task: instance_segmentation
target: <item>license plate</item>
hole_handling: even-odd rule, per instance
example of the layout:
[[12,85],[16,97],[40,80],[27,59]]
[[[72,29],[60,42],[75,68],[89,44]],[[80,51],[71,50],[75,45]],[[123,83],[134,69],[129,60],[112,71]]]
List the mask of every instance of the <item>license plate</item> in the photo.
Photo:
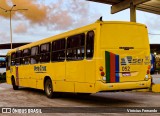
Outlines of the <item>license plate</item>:
[[130,76],[131,76],[131,73],[127,72],[123,73],[122,74],[123,77]]

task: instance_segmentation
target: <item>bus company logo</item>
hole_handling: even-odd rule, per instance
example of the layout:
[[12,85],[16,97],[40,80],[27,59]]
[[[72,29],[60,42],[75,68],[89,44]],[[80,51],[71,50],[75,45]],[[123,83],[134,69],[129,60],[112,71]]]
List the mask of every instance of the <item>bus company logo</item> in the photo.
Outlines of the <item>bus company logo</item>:
[[121,65],[129,65],[127,64],[134,65],[139,65],[143,63],[143,59],[139,58],[132,58],[132,56],[126,56],[125,58],[121,58]]
[[132,63],[132,56],[128,56],[124,58],[121,58],[121,65],[127,65],[131,63]]
[[39,65],[41,66],[34,66],[34,71],[37,72],[46,72],[47,71],[47,67],[45,66]]

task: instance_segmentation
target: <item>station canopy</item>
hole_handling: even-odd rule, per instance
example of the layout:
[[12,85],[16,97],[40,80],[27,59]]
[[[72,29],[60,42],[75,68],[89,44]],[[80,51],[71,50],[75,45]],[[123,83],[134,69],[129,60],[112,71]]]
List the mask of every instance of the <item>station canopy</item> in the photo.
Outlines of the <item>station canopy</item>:
[[134,3],[132,4],[135,5],[137,10],[139,10],[151,13],[160,15],[160,0],[88,0],[86,1],[91,1],[96,2],[108,4],[112,5],[111,8],[111,13],[113,14],[126,9],[129,8],[130,8],[130,3]]

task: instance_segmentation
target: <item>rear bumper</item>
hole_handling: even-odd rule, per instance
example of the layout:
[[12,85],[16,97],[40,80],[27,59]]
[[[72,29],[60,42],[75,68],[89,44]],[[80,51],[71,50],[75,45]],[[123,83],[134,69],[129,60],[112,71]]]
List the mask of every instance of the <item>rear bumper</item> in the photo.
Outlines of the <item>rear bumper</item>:
[[149,81],[142,81],[134,82],[130,82],[116,83],[104,83],[101,81],[97,81],[95,85],[96,89],[97,87],[96,92],[105,91],[114,91],[129,90],[142,89],[146,88],[150,88],[151,86],[151,79],[147,80]]

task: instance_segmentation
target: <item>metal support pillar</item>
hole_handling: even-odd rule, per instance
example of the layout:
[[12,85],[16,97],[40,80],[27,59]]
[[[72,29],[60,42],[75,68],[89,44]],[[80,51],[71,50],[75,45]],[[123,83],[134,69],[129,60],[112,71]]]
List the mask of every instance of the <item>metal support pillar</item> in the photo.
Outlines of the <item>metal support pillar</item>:
[[130,21],[132,22],[136,22],[136,4],[135,6],[131,0],[130,7]]

